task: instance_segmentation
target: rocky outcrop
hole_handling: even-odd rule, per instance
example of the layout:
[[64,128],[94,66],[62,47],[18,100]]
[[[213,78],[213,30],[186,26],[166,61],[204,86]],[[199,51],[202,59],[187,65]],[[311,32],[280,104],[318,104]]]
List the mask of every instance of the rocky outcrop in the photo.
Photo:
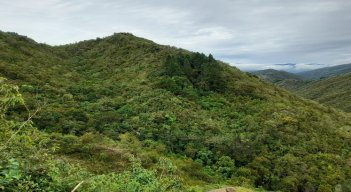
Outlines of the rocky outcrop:
[[207,191],[210,192],[236,192],[235,188],[231,187],[227,187],[225,188],[218,189]]

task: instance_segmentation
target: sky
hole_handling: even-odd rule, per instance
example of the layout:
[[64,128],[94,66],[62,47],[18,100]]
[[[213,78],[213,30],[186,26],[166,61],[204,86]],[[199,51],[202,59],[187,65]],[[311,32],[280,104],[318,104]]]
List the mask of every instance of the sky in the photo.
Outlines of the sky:
[[152,40],[157,43],[175,46],[193,51],[213,54],[215,58],[228,63],[246,71],[272,68],[280,70],[286,70],[294,72],[341,64],[351,63],[351,0],[66,0],[0,0],[0,30],[14,32],[30,37],[38,42],[56,45],[78,42],[78,41],[108,36],[116,32],[129,32],[135,35]]

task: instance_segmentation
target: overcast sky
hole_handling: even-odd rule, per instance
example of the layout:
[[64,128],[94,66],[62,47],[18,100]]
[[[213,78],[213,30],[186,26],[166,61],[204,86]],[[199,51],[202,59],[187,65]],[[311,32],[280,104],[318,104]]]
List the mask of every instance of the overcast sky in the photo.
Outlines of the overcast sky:
[[171,45],[208,54],[211,53],[217,58],[245,70],[253,70],[269,68],[292,70],[300,70],[340,64],[351,63],[351,0],[66,0],[65,0],[0,0],[0,30],[15,32],[32,38],[36,41],[53,45],[71,43],[83,40],[107,36],[117,32],[130,32],[138,36],[150,39],[158,43]]

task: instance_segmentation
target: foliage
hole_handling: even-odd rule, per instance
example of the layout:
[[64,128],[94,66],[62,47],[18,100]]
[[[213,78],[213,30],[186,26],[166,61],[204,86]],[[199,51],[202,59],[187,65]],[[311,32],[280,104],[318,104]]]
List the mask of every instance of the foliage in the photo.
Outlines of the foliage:
[[[211,54],[209,57],[199,53],[193,54],[187,54],[171,55],[167,57],[165,64],[165,74],[170,77],[175,77],[182,78],[186,77],[185,79],[191,82],[194,88],[201,89],[205,91],[209,91],[224,92],[226,89],[226,83],[223,78],[222,73],[222,67],[217,61],[216,62]],[[175,83],[180,87],[177,89],[183,89],[188,86],[183,86],[184,84]],[[177,94],[173,88],[171,91]]]
[[[34,127],[28,127],[20,132],[12,129],[8,126],[17,124],[4,118],[6,111],[1,112],[1,139],[6,135],[13,135],[7,138],[13,138],[12,142],[5,140],[1,140],[0,175],[0,189],[7,191],[70,191],[80,181],[84,181],[80,190],[85,191],[175,191],[182,190],[182,182],[176,176],[176,167],[165,158],[161,158],[157,166],[160,170],[151,171],[143,168],[140,160],[131,156],[131,169],[120,173],[99,174],[95,174],[83,168],[77,164],[72,164],[60,158],[59,154],[70,154],[79,149],[87,150],[86,152],[96,151],[97,146],[96,143],[109,142],[105,139],[91,134],[86,134],[80,138],[70,135],[61,136],[55,134],[49,135],[38,132]],[[4,79],[1,83],[1,108],[8,110],[18,104],[25,105],[22,97],[18,92],[18,88],[10,84],[6,84]],[[94,145],[89,142],[96,142]],[[83,149],[84,144],[87,148]],[[83,154],[84,150],[79,152]]]

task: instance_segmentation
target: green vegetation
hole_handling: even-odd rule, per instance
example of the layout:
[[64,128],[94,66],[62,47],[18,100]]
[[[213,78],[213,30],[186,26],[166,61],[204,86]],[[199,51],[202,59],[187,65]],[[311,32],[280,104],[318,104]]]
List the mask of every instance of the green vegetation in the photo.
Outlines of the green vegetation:
[[[6,119],[6,114],[8,110],[16,106],[26,106],[18,91],[18,87],[6,83],[1,78],[1,116],[0,123],[1,127],[0,156],[0,190],[11,191],[70,191],[76,187],[81,191],[177,191],[188,191],[183,185],[180,179],[176,174],[177,168],[170,160],[157,154],[157,152],[149,147],[142,147],[139,141],[134,137],[130,135],[121,135],[119,143],[98,134],[87,133],[80,137],[71,135],[51,134],[47,134],[39,131],[32,126],[31,117],[31,113],[26,121],[20,122]],[[142,167],[140,159],[134,157],[133,153],[137,153],[138,156],[145,156],[149,158],[159,158],[149,170]],[[76,161],[81,158],[85,160],[83,162]],[[147,142],[157,147],[157,143],[151,143]],[[149,155],[150,149],[154,155]],[[127,149],[127,146],[136,148]],[[86,166],[80,166],[81,162]],[[127,164],[130,168],[126,169]],[[123,163],[122,166],[118,163]]]
[[307,83],[306,82],[303,77],[295,74],[284,71],[282,71],[271,69],[266,69],[268,70],[263,70],[251,72],[252,74],[256,75],[260,78],[266,81],[270,82],[279,86],[285,88],[289,90],[293,90],[300,87],[301,86],[302,86]]
[[351,88],[350,84],[351,80],[351,73],[341,75],[333,77],[326,78],[316,81],[312,81],[294,90],[298,94],[306,98],[318,101],[320,103],[340,109],[341,109],[347,112],[351,112]]
[[282,71],[271,69],[267,69],[265,70],[255,71],[251,73],[254,74],[258,76],[262,79],[266,80],[273,83],[278,83],[282,81],[290,80],[301,81],[302,79],[302,77],[298,75],[284,71]]
[[[227,186],[245,186],[277,191],[331,191],[348,187],[351,177],[350,163],[351,155],[351,117],[347,114],[303,99],[263,81],[252,75],[244,73],[209,56],[167,46],[162,46],[130,34],[122,33],[101,39],[91,40],[69,45],[53,47],[37,43],[25,37],[9,33],[0,33],[0,74],[18,86],[27,104],[20,99],[17,105],[2,103],[1,143],[2,147],[0,186],[6,190],[26,191],[30,190],[69,191],[83,181],[77,191],[200,191]],[[39,108],[39,112],[28,121],[28,113],[33,114]],[[27,121],[21,129],[13,124],[20,124]],[[6,94],[1,98],[13,98]],[[12,134],[14,139],[8,142]]]
[[[252,73],[262,79],[289,90],[305,98],[310,99],[317,101],[322,104],[340,109],[341,109],[347,112],[351,112],[351,88],[349,85],[351,81],[351,73],[346,72],[351,69],[351,64],[346,64],[348,65],[343,65],[304,72],[301,76],[283,71],[279,71],[271,69],[253,72]],[[315,78],[315,80],[303,80],[308,78],[309,75],[311,79]]]

